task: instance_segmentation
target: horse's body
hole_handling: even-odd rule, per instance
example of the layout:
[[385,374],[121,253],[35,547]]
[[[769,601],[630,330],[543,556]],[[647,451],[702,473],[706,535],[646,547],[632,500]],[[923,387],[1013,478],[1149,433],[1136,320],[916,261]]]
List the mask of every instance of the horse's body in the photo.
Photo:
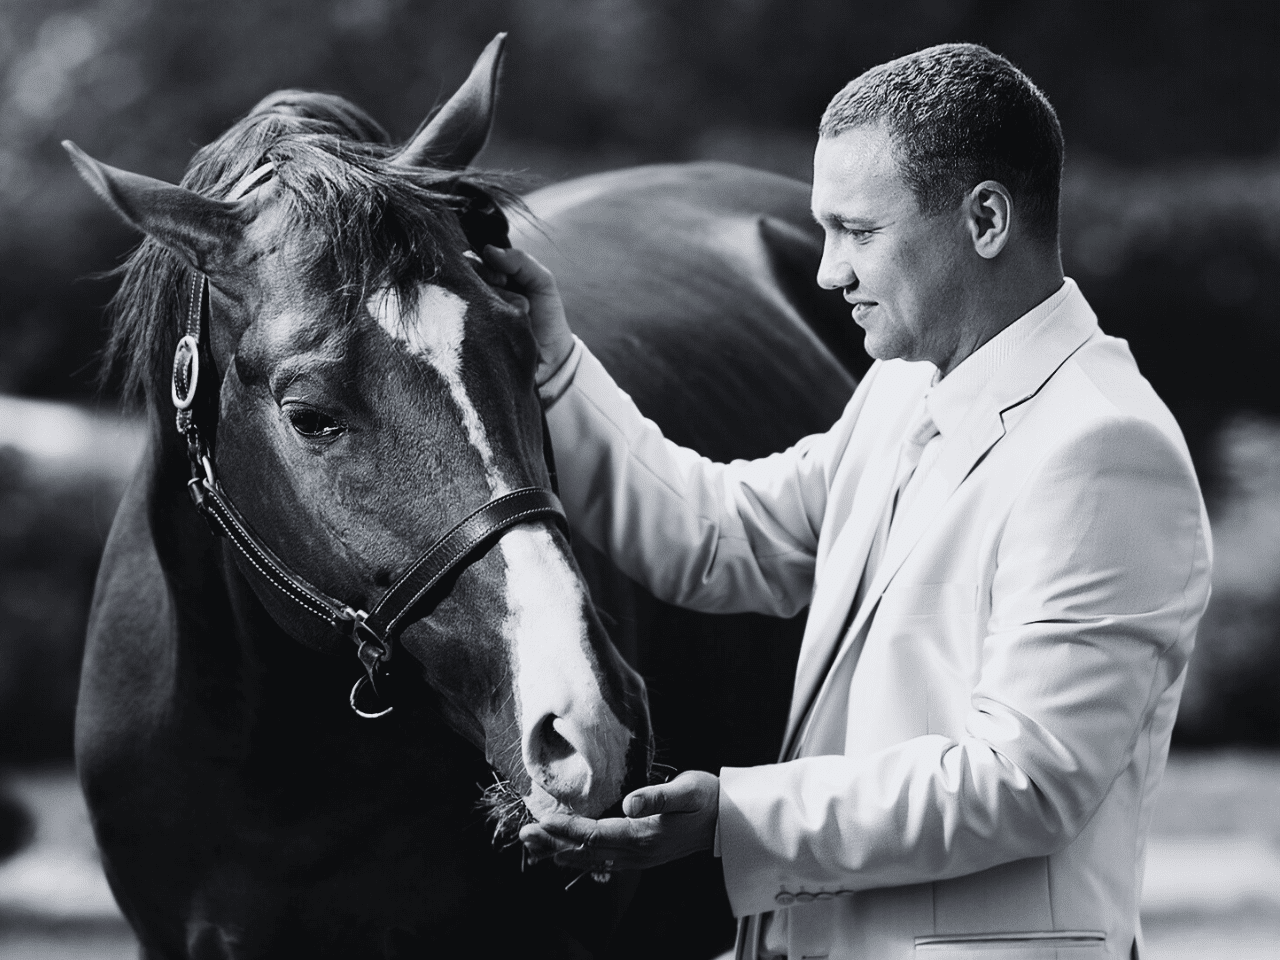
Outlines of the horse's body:
[[[636,762],[649,745],[642,693],[567,580],[568,544],[544,521],[512,529],[454,579],[432,615],[405,628],[388,690],[396,711],[375,722],[355,717],[345,693],[362,669],[354,657],[315,652],[277,599],[191,507],[188,451],[159,389],[151,386],[152,442],[114,522],[95,593],[77,720],[77,762],[110,882],[149,959],[213,957],[586,956],[696,955],[726,946],[731,925],[709,860],[653,871],[620,928],[616,925],[639,878],[577,883],[549,863],[521,873],[519,852],[498,847],[476,800],[495,768],[534,815],[552,805],[596,816],[646,775]],[[202,400],[223,482],[277,553],[330,593],[372,598],[465,508],[512,485],[545,483],[527,339],[503,307],[448,250],[418,292],[419,314],[392,324],[375,297],[337,329],[293,316],[320,295],[287,258],[313,254],[272,234],[289,171],[234,204],[213,202],[81,160],[87,178],[119,212],[211,278],[207,362],[221,377],[218,397]],[[556,269],[578,331],[670,435],[719,458],[767,453],[835,420],[853,382],[812,330],[852,357],[833,324],[841,303],[820,305],[805,292],[819,255],[802,185],[734,167],[654,168],[550,188],[528,198],[547,228],[518,239]],[[614,641],[653,684],[659,761],[679,766],[770,761],[783,714],[800,627],[754,617],[698,618],[659,605],[576,543],[596,603],[612,615]],[[234,224],[240,274],[217,261],[219,246],[175,227],[187,205],[197,208],[191,222]],[[350,425],[290,405],[337,390]],[[439,310],[458,302],[456,336],[439,346]],[[404,152],[435,156],[430,127]],[[317,350],[339,374],[305,366]],[[276,285],[243,279],[250,268]]]

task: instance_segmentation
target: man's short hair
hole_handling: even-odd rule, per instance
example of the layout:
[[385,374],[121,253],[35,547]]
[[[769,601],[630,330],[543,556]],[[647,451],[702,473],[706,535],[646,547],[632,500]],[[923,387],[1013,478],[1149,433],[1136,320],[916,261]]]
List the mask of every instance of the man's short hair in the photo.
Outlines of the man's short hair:
[[954,207],[973,186],[986,179],[998,181],[1009,190],[1029,236],[1042,241],[1057,241],[1063,138],[1057,115],[1044,94],[1008,60],[976,44],[942,44],[870,68],[845,86],[830,102],[820,122],[820,137],[833,137],[852,128],[883,123],[894,144],[900,171],[925,215],[935,215]]

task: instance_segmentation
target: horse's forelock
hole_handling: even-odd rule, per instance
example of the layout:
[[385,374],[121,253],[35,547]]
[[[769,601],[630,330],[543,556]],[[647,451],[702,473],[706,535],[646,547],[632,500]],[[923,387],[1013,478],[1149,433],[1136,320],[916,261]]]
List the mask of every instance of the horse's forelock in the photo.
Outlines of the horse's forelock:
[[[506,209],[524,210],[507,177],[474,171],[448,171],[396,166],[389,161],[394,152],[381,128],[362,111],[338,96],[287,90],[265,97],[250,113],[193,156],[181,185],[207,196],[225,198],[235,184],[267,160],[274,162],[289,204],[298,219],[299,233],[311,247],[308,258],[327,284],[335,282],[351,317],[374,292],[394,288],[408,307],[421,283],[434,277],[461,237],[455,219],[458,183],[482,189]],[[151,404],[166,390],[190,269],[151,238],[145,238],[116,273],[123,278],[111,305],[112,327],[101,374],[104,383],[116,369],[122,372],[125,397],[144,395]]]
[[390,161],[395,153],[388,148],[349,141],[325,135],[300,135],[281,139],[268,153],[283,187],[299,236],[311,244],[305,258],[312,266],[320,283],[333,284],[352,311],[359,311],[371,296],[391,288],[397,292],[405,309],[410,309],[420,285],[436,280],[450,257],[459,257],[468,244],[456,217],[469,198],[459,193],[460,185],[478,188],[508,209],[521,207],[504,177],[471,171],[461,172],[399,166]]

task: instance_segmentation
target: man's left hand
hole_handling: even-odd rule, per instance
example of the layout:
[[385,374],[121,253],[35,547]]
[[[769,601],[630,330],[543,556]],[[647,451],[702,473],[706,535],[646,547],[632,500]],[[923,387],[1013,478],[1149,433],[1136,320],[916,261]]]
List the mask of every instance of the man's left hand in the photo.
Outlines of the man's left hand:
[[713,846],[718,813],[719,781],[712,773],[686,770],[669,783],[642,788],[628,795],[623,802],[624,818],[597,819],[557,814],[521,828],[520,838],[535,861],[552,855],[557,864],[584,870],[633,870],[655,866]]

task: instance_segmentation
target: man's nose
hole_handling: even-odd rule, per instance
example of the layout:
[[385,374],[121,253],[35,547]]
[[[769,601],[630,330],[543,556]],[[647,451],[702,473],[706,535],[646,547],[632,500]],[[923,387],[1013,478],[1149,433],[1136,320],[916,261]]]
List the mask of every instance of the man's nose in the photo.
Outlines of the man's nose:
[[830,243],[825,243],[823,253],[817,274],[817,283],[824,289],[856,289],[858,285],[858,279],[851,265],[845,260],[834,253]]

